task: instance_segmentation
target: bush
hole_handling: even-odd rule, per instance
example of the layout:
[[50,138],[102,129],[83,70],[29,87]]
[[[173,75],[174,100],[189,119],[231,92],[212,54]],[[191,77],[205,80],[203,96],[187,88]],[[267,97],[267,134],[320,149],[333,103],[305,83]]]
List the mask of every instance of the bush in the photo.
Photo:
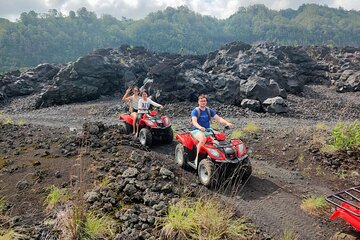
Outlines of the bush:
[[357,120],[355,120],[352,124],[348,124],[341,122],[337,123],[334,129],[332,130],[331,135],[330,146],[332,146],[336,149],[342,151],[359,151],[360,149],[360,128],[359,124]]

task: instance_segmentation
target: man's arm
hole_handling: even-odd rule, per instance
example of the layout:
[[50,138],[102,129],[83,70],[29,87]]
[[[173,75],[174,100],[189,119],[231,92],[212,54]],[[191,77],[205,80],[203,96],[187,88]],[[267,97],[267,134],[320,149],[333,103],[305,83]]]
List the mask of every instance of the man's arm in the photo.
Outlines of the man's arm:
[[230,127],[232,126],[232,123],[228,122],[228,121],[216,114],[214,117],[214,119],[220,123]]

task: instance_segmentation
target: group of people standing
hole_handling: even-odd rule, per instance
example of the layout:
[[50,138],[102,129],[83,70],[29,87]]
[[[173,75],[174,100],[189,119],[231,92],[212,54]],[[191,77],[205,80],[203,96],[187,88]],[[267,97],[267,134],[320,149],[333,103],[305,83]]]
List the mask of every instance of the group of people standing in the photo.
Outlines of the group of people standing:
[[[195,167],[198,163],[198,156],[200,147],[206,143],[206,139],[207,131],[210,127],[210,122],[211,118],[213,118],[220,123],[230,127],[232,126],[232,124],[218,115],[213,109],[206,107],[208,99],[206,95],[200,95],[198,98],[198,107],[192,110],[191,115],[192,125],[193,125],[191,134],[197,141],[197,154],[195,160]],[[133,95],[130,96],[131,87],[127,89],[124,96],[123,96],[122,100],[130,103],[130,111],[132,118],[137,120],[133,122],[133,134],[138,135],[139,130],[138,121],[142,118],[143,114],[148,112],[150,105],[157,107],[163,108],[163,105],[155,102],[148,98],[148,92],[144,90],[139,95],[139,88],[135,87],[132,89]]]

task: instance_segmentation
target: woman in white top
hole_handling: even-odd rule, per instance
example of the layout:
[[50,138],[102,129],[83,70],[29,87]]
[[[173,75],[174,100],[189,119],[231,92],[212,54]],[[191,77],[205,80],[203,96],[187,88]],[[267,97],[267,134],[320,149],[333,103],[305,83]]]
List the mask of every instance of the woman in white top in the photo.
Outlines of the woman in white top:
[[[163,105],[157,103],[153,101],[149,98],[148,99],[148,94],[146,90],[143,90],[141,96],[143,97],[138,100],[138,108],[137,121],[137,125],[139,121],[142,117],[144,113],[148,113],[148,112],[150,105],[154,105],[152,106],[163,108]],[[139,129],[138,125],[137,127],[137,131],[136,135],[138,135]]]
[[132,92],[133,90],[133,94],[132,96],[128,96],[131,90],[130,86],[126,91],[125,94],[122,99],[123,101],[131,103],[130,104],[129,110],[132,117],[134,119],[133,124],[133,133],[134,135],[137,131],[136,130],[136,123],[138,108],[138,102],[140,98],[139,95],[139,91],[138,87],[134,86]]

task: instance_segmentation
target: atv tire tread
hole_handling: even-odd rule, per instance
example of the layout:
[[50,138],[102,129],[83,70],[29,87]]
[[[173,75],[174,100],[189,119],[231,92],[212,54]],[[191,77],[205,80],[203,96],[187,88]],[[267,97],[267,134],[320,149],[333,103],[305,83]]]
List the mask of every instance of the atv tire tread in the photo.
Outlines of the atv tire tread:
[[[187,161],[188,163],[188,157],[186,153],[185,152],[184,146],[180,143],[178,143],[175,149],[175,160],[178,166],[179,165],[181,168],[185,168],[186,164]],[[182,158],[183,160],[181,164],[177,159],[177,154],[181,154],[182,156]]]
[[130,134],[132,130],[132,126],[131,126],[127,123],[125,121],[121,121],[119,125],[120,125],[123,130],[125,134]]
[[[211,160],[207,159],[203,159],[199,162],[198,169],[198,174],[200,182],[205,186],[209,188],[213,186],[215,182],[215,178],[214,174],[215,170],[215,166],[213,162]],[[203,169],[206,169],[207,174],[209,177],[208,181],[204,181],[204,179],[202,179],[202,173]]]
[[[147,147],[151,146],[152,142],[152,135],[150,130],[146,128],[142,128],[139,133],[139,135],[140,143],[144,146],[149,146]],[[146,137],[145,138],[144,142],[141,141],[142,137]]]

